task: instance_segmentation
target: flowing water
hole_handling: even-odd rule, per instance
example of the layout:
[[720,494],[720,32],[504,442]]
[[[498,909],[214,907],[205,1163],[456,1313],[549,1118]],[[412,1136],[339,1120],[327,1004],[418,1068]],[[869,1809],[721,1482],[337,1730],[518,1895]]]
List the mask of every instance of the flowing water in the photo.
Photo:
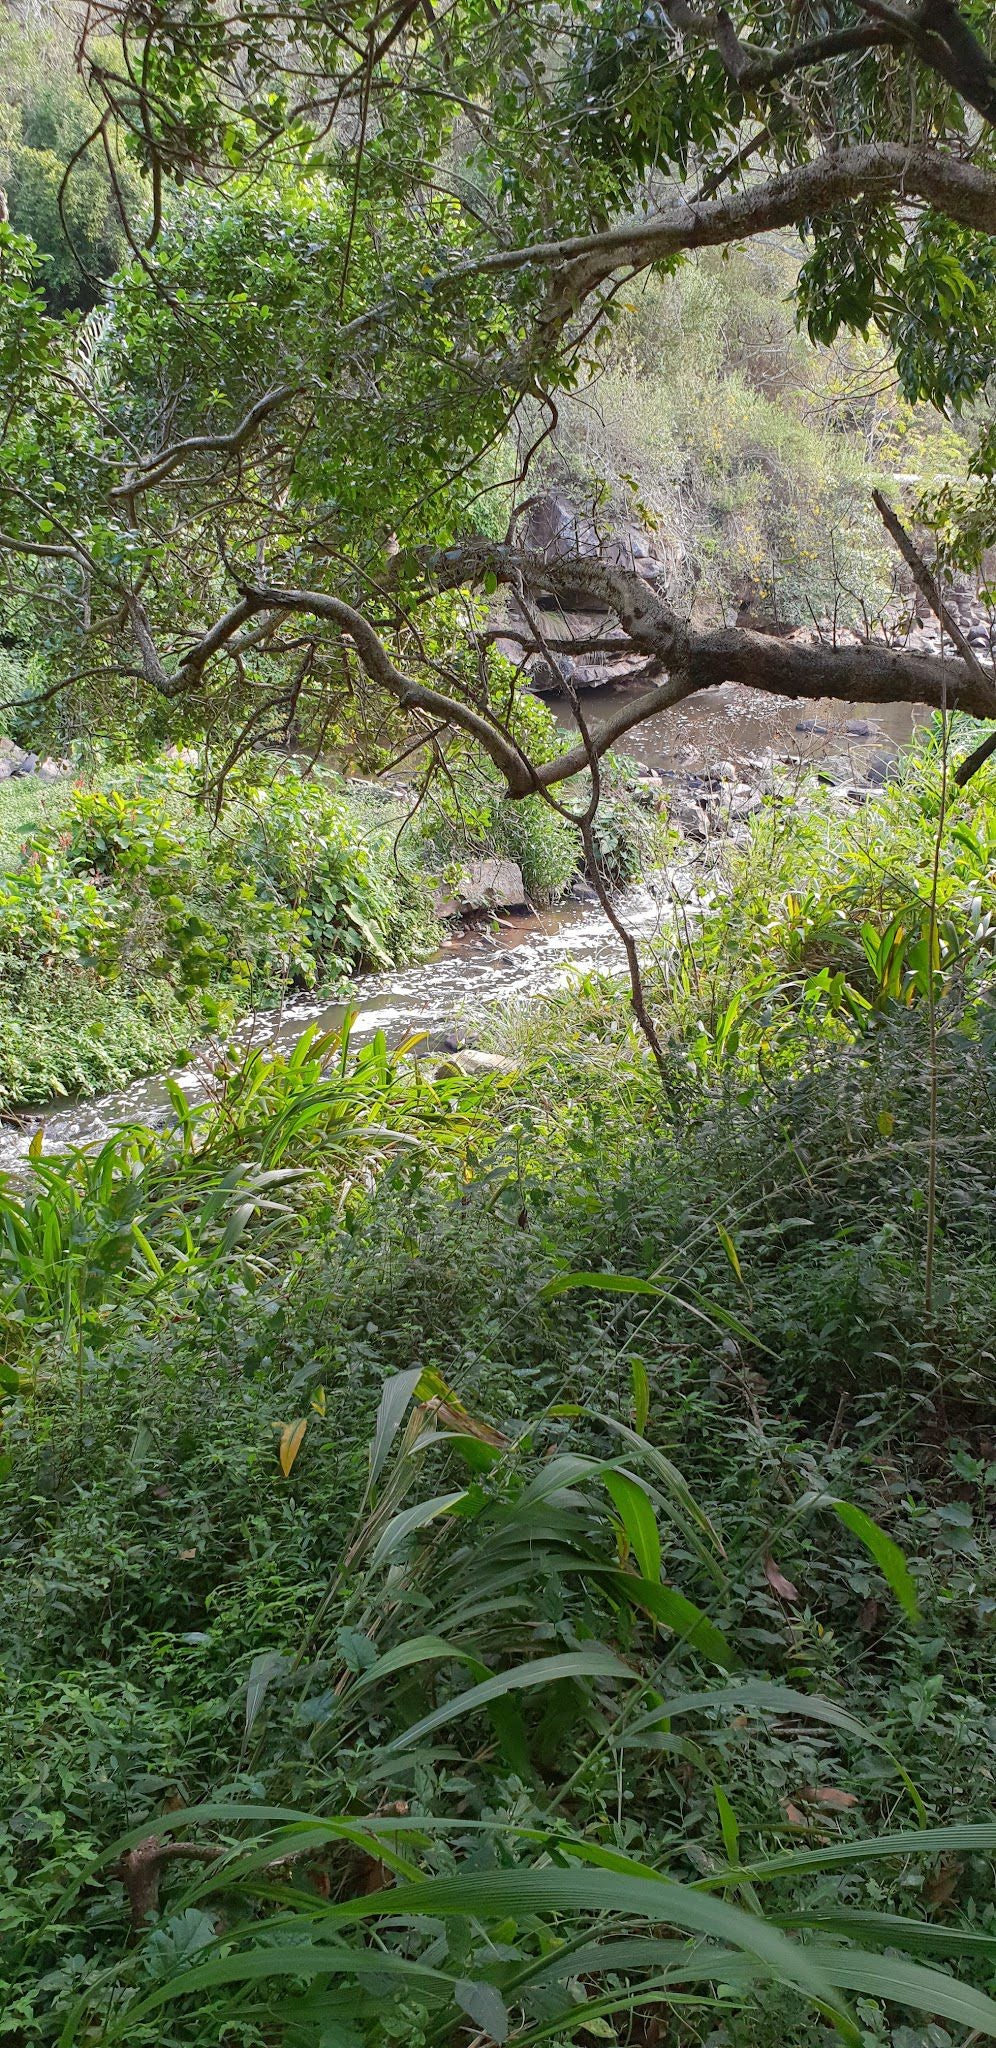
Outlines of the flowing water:
[[[290,999],[281,1010],[247,1017],[232,1036],[245,1048],[289,1049],[309,1023],[320,1029],[338,1028],[350,1008],[356,1012],[355,1040],[361,1044],[381,1029],[393,1045],[418,1031],[438,1040],[450,1028],[469,1031],[487,1013],[562,987],[573,974],[597,970],[623,973],[625,962],[620,941],[597,905],[572,902],[559,909],[503,922],[495,933],[455,933],[431,960],[415,967],[358,977],[347,1002],[303,996]],[[720,762],[819,761],[829,758],[862,780],[911,736],[918,715],[907,706],[876,707],[784,702],[728,685],[705,693],[639,728],[625,738],[625,751],[645,766],[666,774],[696,774]],[[170,1101],[161,1077],[153,1075],[94,1101],[68,1103],[0,1126],[0,1169],[17,1167],[39,1122],[46,1125],[46,1150],[105,1139],[120,1124],[166,1120]],[[676,893],[688,897],[693,887],[688,869],[670,874],[658,895],[648,888],[631,891],[619,906],[628,929],[639,937],[650,937],[670,915]],[[191,1100],[201,1099],[209,1089],[216,1050],[209,1046],[173,1076]],[[626,698],[621,687],[587,693],[587,713],[594,724]],[[574,727],[569,706],[552,706],[565,731]]]
[[[247,1017],[225,1043],[288,1051],[309,1024],[323,1030],[338,1028],[350,1010],[356,1014],[353,1037],[361,1045],[382,1029],[390,1044],[399,1044],[413,1032],[425,1032],[438,1042],[451,1028],[459,1039],[489,1012],[563,986],[573,975],[598,970],[622,973],[625,965],[622,944],[598,907],[573,902],[559,909],[501,922],[496,934],[455,935],[429,961],[417,966],[357,977],[348,1001],[295,996],[280,1009]],[[46,1125],[46,1151],[105,1140],[117,1125],[166,1121],[171,1107],[162,1077],[152,1075],[93,1101],[75,1102],[25,1117],[23,1123],[0,1124],[0,1169],[16,1169],[40,1121]],[[618,905],[629,929],[640,937],[652,937],[668,916],[675,882],[672,876],[667,899],[648,888],[630,890]],[[208,1093],[218,1048],[210,1046],[172,1076],[192,1102]]]

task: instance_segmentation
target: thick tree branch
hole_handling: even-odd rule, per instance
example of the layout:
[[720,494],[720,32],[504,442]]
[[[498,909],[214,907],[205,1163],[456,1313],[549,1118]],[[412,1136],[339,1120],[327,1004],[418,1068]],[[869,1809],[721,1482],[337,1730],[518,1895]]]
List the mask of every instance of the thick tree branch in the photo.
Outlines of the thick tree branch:
[[856,26],[794,44],[780,51],[762,49],[740,42],[726,9],[720,9],[716,18],[715,44],[724,67],[741,90],[748,93],[764,89],[785,78],[841,55],[887,45],[900,45],[905,39],[899,31],[882,23]]
[[932,571],[920,555],[898,516],[880,491],[873,490],[873,500],[887,530],[910,570],[918,588],[929,604],[939,622],[973,673],[982,690],[989,692],[991,700],[990,715],[996,716],[996,681],[982,666],[974,650],[944,600],[942,592]]
[[[965,710],[979,718],[993,717],[996,706],[994,683],[979,663],[915,654],[873,643],[844,647],[779,639],[737,627],[698,632],[684,626],[637,572],[585,558],[550,562],[481,540],[437,557],[439,580],[449,586],[480,581],[489,572],[513,588],[525,582],[534,590],[585,587],[611,606],[635,653],[659,657],[670,670],[667,682],[619,707],[589,737],[600,756],[634,728],[700,690],[731,682],[790,699],[830,699],[843,702],[904,702]],[[584,748],[578,747],[537,768],[532,786],[547,788],[583,770],[589,757]]]
[[520,592],[583,587],[611,606],[632,652],[654,659],[669,671],[665,682],[621,705],[590,734],[586,745],[569,749],[547,763],[533,764],[486,711],[410,677],[397,666],[369,621],[351,605],[323,592],[243,584],[241,601],[187,654],[186,674],[198,673],[251,613],[302,614],[331,623],[349,638],[366,673],[404,709],[422,711],[473,738],[495,764],[514,798],[551,788],[581,772],[636,727],[701,690],[732,682],[784,698],[884,704],[902,702],[963,710],[981,719],[996,712],[994,682],[978,662],[922,655],[870,642],[846,647],[781,639],[735,627],[699,632],[685,625],[640,574],[591,557],[547,563],[537,556],[482,540],[427,559],[446,588],[479,583],[488,572]]
[[42,558],[73,560],[85,567],[89,566],[87,558],[77,547],[68,544],[35,542],[4,533],[0,533],[0,550]]
[[[483,715],[470,705],[414,680],[398,668],[369,622],[350,605],[323,592],[251,586],[243,586],[243,601],[254,610],[303,614],[332,622],[347,633],[367,674],[404,708],[421,710],[465,731],[478,742],[502,773],[512,795],[523,796],[536,787],[535,772],[524,754]],[[203,642],[187,656],[187,665],[198,662]],[[217,637],[218,626],[205,639]]]
[[[624,266],[637,272],[663,259],[702,248],[722,246],[794,226],[856,198],[921,200],[961,226],[996,235],[996,178],[978,166],[938,150],[893,144],[866,144],[828,154],[742,191],[698,202],[680,202],[652,216],[597,233],[543,241],[472,258],[419,281],[419,294],[445,294],[467,279],[534,268],[558,273],[544,321],[544,335],[551,340],[583,299]],[[401,293],[379,302],[339,330],[337,349],[350,343],[397,311]]]

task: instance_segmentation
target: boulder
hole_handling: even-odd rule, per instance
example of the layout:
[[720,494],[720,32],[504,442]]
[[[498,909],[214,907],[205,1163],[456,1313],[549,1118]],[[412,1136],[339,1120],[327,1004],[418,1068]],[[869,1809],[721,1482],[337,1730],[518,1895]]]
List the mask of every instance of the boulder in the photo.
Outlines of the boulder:
[[0,774],[3,778],[33,773],[37,763],[37,756],[28,753],[5,735],[0,737]]
[[485,912],[510,911],[527,911],[530,907],[525,892],[521,869],[514,861],[489,858],[469,863],[460,876],[452,894],[440,890],[435,902],[436,913],[441,917],[471,916]]
[[435,1071],[435,1078],[440,1079],[480,1076],[490,1074],[507,1074],[513,1070],[508,1062],[497,1056],[469,1047],[442,1061]]
[[[522,530],[523,547],[550,563],[581,559],[599,559],[611,565],[637,571],[651,582],[662,578],[665,570],[653,539],[637,527],[629,524],[611,531],[601,531],[591,516],[578,511],[563,492],[551,491],[537,496],[527,508]],[[608,608],[588,591],[560,586],[553,601],[559,609],[602,613]]]

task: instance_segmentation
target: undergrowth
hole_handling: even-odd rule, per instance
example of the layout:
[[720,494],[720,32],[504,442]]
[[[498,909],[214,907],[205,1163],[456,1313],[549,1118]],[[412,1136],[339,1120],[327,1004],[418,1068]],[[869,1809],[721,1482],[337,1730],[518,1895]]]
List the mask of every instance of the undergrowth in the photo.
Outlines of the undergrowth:
[[[988,785],[952,813],[940,947],[926,958],[938,1001],[936,1286],[924,1312],[929,1072],[922,966],[912,951],[883,979],[880,942],[901,909],[912,934],[937,774],[927,756],[858,820],[764,817],[731,886],[692,934],[703,981],[676,947],[659,961],[654,1000],[670,1024],[676,1100],[667,1105],[614,986],[590,980],[508,1027],[505,1075],[440,1077],[427,1051],[309,1040],[291,1060],[256,1055],[200,1110],[174,1099],[175,1126],[62,1160],[38,1152],[0,1204],[5,1572],[1,1594],[5,1722],[0,1943],[9,1980],[0,2039],[366,2048],[451,2041],[822,2048],[836,2035],[875,2048],[935,2048],[996,2034],[993,1779],[992,1333],[996,1109],[989,1079]],[[819,959],[775,943],[764,988],[749,940],[768,861],[772,932],[790,923],[780,876],[824,890]],[[825,969],[853,992],[838,1004],[809,985]]]

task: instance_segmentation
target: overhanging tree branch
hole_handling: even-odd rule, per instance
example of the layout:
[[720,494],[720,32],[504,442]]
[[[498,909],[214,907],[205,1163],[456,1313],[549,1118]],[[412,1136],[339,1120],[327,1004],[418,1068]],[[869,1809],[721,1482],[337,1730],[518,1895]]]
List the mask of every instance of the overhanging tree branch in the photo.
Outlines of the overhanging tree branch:
[[586,743],[543,763],[532,763],[488,710],[410,677],[398,667],[369,621],[349,603],[321,591],[242,584],[242,599],[186,656],[187,673],[198,673],[250,613],[301,614],[332,623],[349,638],[367,675],[403,708],[422,711],[476,740],[498,769],[513,799],[548,790],[585,770],[635,728],[700,691],[731,682],[784,698],[885,704],[900,702],[963,710],[980,719],[996,715],[996,687],[979,663],[912,653],[871,642],[841,648],[821,642],[790,641],[736,627],[701,632],[684,625],[638,572],[582,557],[550,563],[517,549],[481,541],[433,557],[440,582],[449,587],[477,584],[489,572],[507,585],[537,593],[556,586],[585,587],[611,605],[631,651],[657,659],[669,671],[665,681],[620,707],[587,735]]
[[[470,278],[513,274],[528,268],[553,271],[557,277],[543,321],[543,333],[551,340],[578,304],[622,266],[639,271],[667,258],[699,249],[726,245],[797,225],[857,198],[922,200],[958,225],[996,235],[996,178],[979,166],[936,149],[885,143],[860,145],[823,156],[738,192],[696,202],[679,202],[647,218],[592,234],[545,240],[464,260],[419,281],[418,295],[442,296]],[[347,345],[397,312],[406,295],[403,286],[339,330],[336,347]]]

